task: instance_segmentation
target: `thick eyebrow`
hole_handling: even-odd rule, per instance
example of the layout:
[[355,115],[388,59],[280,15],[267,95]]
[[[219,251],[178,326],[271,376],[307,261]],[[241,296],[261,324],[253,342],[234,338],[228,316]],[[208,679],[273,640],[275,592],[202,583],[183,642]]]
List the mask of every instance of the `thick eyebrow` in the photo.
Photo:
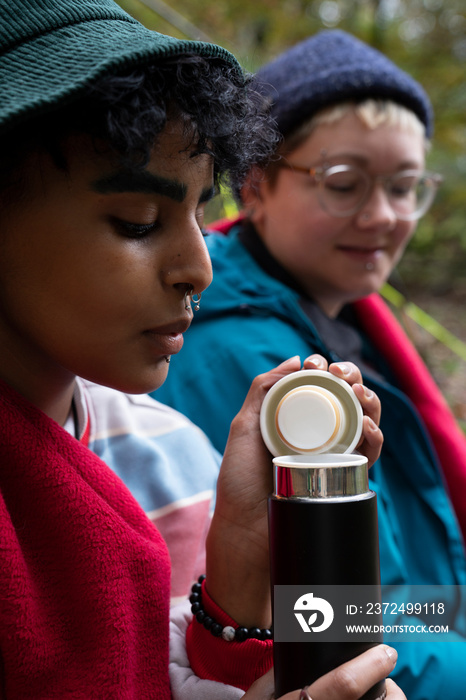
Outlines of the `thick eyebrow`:
[[92,190],[101,194],[115,194],[128,192],[148,194],[157,194],[168,197],[177,202],[182,202],[187,194],[187,186],[175,180],[170,180],[153,174],[147,171],[126,170],[106,175],[92,182],[91,187]]

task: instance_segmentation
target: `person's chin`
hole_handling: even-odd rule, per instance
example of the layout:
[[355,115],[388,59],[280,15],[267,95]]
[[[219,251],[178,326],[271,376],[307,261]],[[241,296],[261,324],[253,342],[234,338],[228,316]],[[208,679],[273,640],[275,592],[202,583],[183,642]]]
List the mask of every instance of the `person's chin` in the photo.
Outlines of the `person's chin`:
[[382,287],[385,282],[384,278],[374,276],[372,279],[367,279],[361,280],[358,286],[352,291],[351,298],[347,299],[347,303],[356,301],[364,298],[374,293],[378,293]]
[[134,392],[132,393],[150,393],[155,391],[162,386],[166,379],[168,375],[171,356],[167,356],[162,358],[156,371],[151,378],[148,378],[147,382],[147,386],[142,391]]
[[366,297],[374,293],[378,293],[383,286],[386,280],[384,277],[373,276],[375,277],[365,283],[361,288],[360,298]]
[[155,366],[153,365],[145,372],[125,378],[120,377],[119,379],[112,387],[123,393],[129,394],[140,395],[150,393],[160,388],[167,378],[169,367],[169,360],[162,356]]

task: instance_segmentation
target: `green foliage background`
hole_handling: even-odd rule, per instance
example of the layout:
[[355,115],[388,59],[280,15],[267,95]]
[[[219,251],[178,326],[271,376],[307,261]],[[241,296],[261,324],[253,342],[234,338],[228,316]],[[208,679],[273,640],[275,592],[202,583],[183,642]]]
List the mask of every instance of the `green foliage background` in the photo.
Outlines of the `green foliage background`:
[[428,284],[432,293],[466,283],[466,3],[462,0],[257,0],[180,0],[170,6],[159,0],[119,0],[122,7],[150,28],[180,37],[209,40],[222,45],[234,53],[247,70],[252,71],[287,47],[323,28],[336,27],[349,31],[382,51],[421,82],[430,96],[436,116],[435,136],[428,162],[428,167],[442,173],[445,179],[431,212],[422,220],[398,271],[411,283]]

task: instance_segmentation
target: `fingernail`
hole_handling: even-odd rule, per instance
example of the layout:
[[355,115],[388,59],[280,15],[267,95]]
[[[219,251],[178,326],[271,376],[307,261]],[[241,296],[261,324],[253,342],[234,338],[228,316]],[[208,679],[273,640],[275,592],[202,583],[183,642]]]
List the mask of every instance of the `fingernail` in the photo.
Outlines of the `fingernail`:
[[367,387],[365,385],[364,388],[365,397],[369,399],[373,397],[374,396],[374,392]]
[[393,648],[386,645],[385,646],[385,650],[390,660],[395,664],[398,656],[397,650]]
[[349,368],[346,364],[342,363],[336,363],[336,367],[339,369],[342,374],[346,375],[350,373],[350,369]]
[[317,355],[313,355],[309,356],[308,360],[313,362],[314,364],[318,365],[322,365],[326,362],[325,361],[321,356],[316,354]]
[[367,417],[367,424],[370,429],[370,430],[374,431],[378,430],[378,427],[374,421],[369,417]]

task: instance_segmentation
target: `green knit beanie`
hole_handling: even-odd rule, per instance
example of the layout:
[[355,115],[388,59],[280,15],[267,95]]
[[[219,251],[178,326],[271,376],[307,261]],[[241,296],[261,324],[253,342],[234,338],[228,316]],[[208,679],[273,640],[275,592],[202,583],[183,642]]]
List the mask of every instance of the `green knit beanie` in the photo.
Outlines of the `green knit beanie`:
[[112,0],[0,0],[0,131],[4,132],[16,125],[40,114],[44,114],[73,101],[81,95],[92,81],[106,74],[162,61],[166,58],[189,53],[222,60],[242,76],[242,71],[236,59],[224,49],[213,44],[180,40],[149,30],[125,12]]

